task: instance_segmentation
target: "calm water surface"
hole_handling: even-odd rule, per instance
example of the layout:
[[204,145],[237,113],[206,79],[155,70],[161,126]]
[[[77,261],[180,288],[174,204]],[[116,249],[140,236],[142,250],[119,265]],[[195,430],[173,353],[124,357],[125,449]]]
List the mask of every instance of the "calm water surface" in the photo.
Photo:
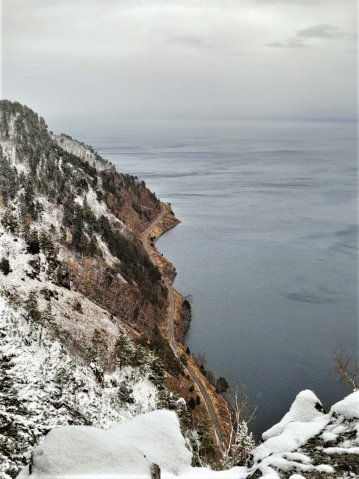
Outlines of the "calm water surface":
[[356,124],[348,122],[292,122],[195,121],[166,124],[123,125],[115,135],[88,135],[80,139],[91,144],[121,171],[137,175],[163,200],[170,202],[182,223],[158,241],[158,247],[176,266],[178,273],[175,284],[181,292],[193,295],[193,319],[187,341],[192,352],[205,353],[209,368],[236,384],[244,383],[252,400],[259,407],[254,428],[257,433],[266,429],[284,414],[299,391],[310,387],[327,406],[348,392],[331,373],[334,350],[340,346],[357,355],[357,243]]

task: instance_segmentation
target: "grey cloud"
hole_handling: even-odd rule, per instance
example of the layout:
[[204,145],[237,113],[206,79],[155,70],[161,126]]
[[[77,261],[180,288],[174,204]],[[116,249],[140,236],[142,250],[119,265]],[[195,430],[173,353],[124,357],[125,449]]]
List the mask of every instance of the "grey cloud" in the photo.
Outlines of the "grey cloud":
[[[75,124],[116,130],[118,125],[129,118],[140,121],[158,119],[217,116],[225,117],[248,116],[273,117],[352,118],[356,117],[356,56],[352,50],[356,28],[354,4],[343,2],[347,7],[325,0],[321,3],[286,0],[269,0],[260,2],[253,0],[114,0],[2,0],[2,96],[24,102],[55,122],[57,118]],[[322,42],[320,50],[305,54],[313,42]],[[333,38],[335,24],[346,34],[339,38]],[[265,43],[274,51],[280,51],[281,55],[269,55]]]
[[294,48],[292,49],[307,47],[308,45],[304,43],[299,39],[295,37],[281,42],[270,42],[266,44],[267,47],[280,48]]
[[324,24],[315,25],[304,29],[298,30],[296,36],[299,38],[322,38],[327,39],[336,38],[344,35],[338,29],[338,28],[329,23],[322,23]]
[[209,42],[197,36],[191,35],[182,35],[180,36],[170,37],[166,40],[170,43],[181,44],[189,47],[201,49],[209,48],[211,46]]
[[304,41],[308,40],[313,39],[332,39],[344,36],[344,35],[338,28],[333,25],[329,23],[324,23],[322,24],[314,25],[310,27],[298,30],[294,36],[282,41],[269,42],[265,45],[269,47],[286,48],[300,48],[305,47],[310,45]]

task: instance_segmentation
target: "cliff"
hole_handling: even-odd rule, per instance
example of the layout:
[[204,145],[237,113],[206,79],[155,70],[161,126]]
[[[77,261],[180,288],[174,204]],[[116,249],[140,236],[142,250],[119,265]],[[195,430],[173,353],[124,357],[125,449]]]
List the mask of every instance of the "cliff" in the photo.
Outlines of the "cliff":
[[[0,442],[0,478],[15,478],[21,467],[28,463],[32,450],[52,428],[62,425],[91,425],[95,427],[106,427],[129,420],[133,416],[160,408],[170,408],[178,413],[188,441],[195,435],[200,455],[205,457],[206,453],[196,435],[197,428],[213,447],[204,405],[187,406],[194,393],[192,384],[162,331],[168,310],[168,289],[166,283],[166,271],[153,263],[142,240],[144,232],[158,219],[162,232],[178,223],[170,207],[161,203],[145,184],[133,176],[121,174],[91,148],[63,134],[55,135],[49,131],[44,120],[26,106],[4,100],[0,104]],[[160,214],[164,209],[168,215],[165,221]],[[163,259],[171,272],[173,267]]]

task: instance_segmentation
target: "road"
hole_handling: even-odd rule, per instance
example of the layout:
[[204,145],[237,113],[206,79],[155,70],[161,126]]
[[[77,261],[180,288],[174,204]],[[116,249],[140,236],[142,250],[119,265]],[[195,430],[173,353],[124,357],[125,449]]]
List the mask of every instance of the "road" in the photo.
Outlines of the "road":
[[[223,437],[219,423],[217,414],[213,405],[211,398],[203,381],[189,363],[184,367],[198,388],[211,420],[213,428],[219,448],[223,449],[225,443]],[[170,306],[169,311],[169,332],[170,344],[173,351],[177,358],[180,358],[181,352],[178,348],[176,339],[175,338],[175,320],[176,298],[172,284],[165,278],[164,280],[169,293],[169,302]],[[160,215],[156,219],[144,232],[141,237],[144,246],[151,259],[154,259],[152,254],[153,250],[149,244],[149,240],[150,234],[153,229],[166,213],[166,209],[162,207]]]

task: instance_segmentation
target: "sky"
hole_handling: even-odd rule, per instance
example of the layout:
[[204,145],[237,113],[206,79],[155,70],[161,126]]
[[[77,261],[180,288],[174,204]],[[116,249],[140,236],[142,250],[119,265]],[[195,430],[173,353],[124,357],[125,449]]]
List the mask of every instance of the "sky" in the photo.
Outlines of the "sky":
[[66,123],[66,118],[74,122],[112,124],[124,119],[221,118],[251,118],[256,117],[332,119],[354,119],[357,114],[356,94],[357,80],[356,30],[357,26],[356,0],[14,0],[1,0],[2,29],[1,96],[25,103],[47,118]]

